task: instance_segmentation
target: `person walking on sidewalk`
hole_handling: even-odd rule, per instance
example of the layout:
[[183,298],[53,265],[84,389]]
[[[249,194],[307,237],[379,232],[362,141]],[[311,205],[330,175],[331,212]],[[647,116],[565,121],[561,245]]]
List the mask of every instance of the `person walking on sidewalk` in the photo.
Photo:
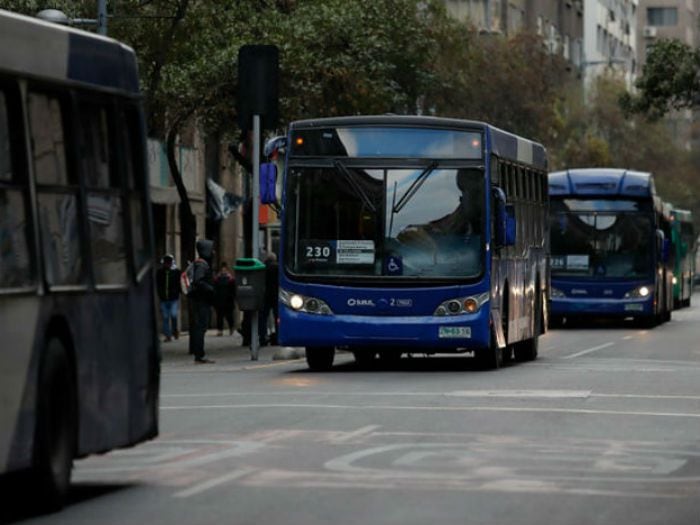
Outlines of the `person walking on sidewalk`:
[[214,305],[217,316],[217,328],[219,337],[223,335],[224,319],[228,322],[229,332],[232,336],[234,329],[234,317],[233,319],[235,301],[236,281],[226,262],[221,262],[219,273],[214,277],[215,301]]
[[215,362],[205,357],[204,342],[205,334],[210,322],[211,312],[211,307],[214,301],[213,273],[211,267],[211,263],[213,255],[213,240],[202,239],[196,242],[196,249],[199,257],[192,263],[193,267],[191,283],[191,290],[187,297],[191,300],[193,318],[191,321],[189,345],[190,353],[194,355],[194,361],[199,364]]
[[161,258],[161,266],[156,272],[156,282],[157,292],[160,303],[160,309],[162,320],[162,329],[165,343],[171,341],[174,336],[175,340],[179,337],[178,324],[179,301],[180,295],[180,273],[176,266],[173,255],[167,254]]

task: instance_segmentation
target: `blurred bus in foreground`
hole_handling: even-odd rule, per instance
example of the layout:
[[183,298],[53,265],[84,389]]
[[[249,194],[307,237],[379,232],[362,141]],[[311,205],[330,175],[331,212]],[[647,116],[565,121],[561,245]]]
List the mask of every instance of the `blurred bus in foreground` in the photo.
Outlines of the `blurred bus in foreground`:
[[551,274],[551,322],[559,325],[565,317],[633,317],[643,325],[652,326],[670,319],[672,307],[672,269],[668,263],[670,255],[669,220],[656,193],[652,174],[626,170],[601,168],[597,169],[575,169],[549,173]]
[[0,474],[25,470],[31,474],[37,502],[53,509],[61,506],[68,487],[74,458],[132,445],[156,436],[159,371],[158,341],[153,300],[151,229],[147,191],[144,127],[134,51],[113,40],[0,11],[0,342]]
[[542,146],[480,122],[426,117],[388,115],[318,119],[291,123],[288,139],[284,183],[280,269],[280,344],[304,346],[310,369],[331,368],[336,347],[353,352],[357,361],[366,365],[377,359],[396,360],[404,353],[428,354],[472,351],[484,368],[497,368],[514,354],[519,361],[537,358],[538,338],[545,326],[547,214],[546,152]]

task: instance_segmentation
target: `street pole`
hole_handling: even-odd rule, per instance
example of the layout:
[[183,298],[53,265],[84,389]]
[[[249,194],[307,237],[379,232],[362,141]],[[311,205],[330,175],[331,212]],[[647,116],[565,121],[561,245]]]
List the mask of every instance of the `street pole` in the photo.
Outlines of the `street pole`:
[[97,26],[98,34],[106,36],[107,34],[107,0],[98,0]]
[[[259,114],[254,114],[253,119],[253,180],[251,201],[252,211],[251,225],[252,235],[252,258],[260,258],[259,235],[259,213],[260,191],[260,160],[261,118]],[[259,345],[258,327],[260,322],[264,322],[264,320],[259,318],[259,312],[254,310],[251,314],[251,360],[258,361]]]

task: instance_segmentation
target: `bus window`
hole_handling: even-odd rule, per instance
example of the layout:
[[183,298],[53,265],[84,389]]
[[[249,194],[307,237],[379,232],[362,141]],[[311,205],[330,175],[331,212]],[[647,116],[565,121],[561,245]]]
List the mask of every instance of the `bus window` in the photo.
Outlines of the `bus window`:
[[80,104],[81,141],[81,162],[85,184],[87,188],[87,211],[94,278],[97,285],[125,285],[128,279],[122,190],[118,174],[114,164],[113,154],[114,142],[110,132],[114,128],[112,120],[113,113],[104,106],[91,103]]
[[17,105],[11,103],[10,96],[4,90],[0,89],[0,289],[17,288],[25,287],[31,284],[33,275],[28,239],[28,222],[26,218],[25,189],[20,183],[20,178],[14,167],[12,159],[13,154],[11,130],[17,130],[17,134],[21,135],[21,126],[11,120],[11,107]]
[[140,122],[135,109],[131,108],[126,108],[121,115],[120,127],[122,131],[122,141],[124,149],[124,156],[129,204],[129,213],[134,264],[137,275],[149,260],[149,255],[147,239],[147,227],[144,203],[144,191],[145,177],[143,171],[144,161]]
[[80,236],[78,201],[79,189],[75,183],[75,178],[68,166],[64,129],[67,129],[63,104],[58,96],[34,92],[28,94],[28,106],[32,151],[32,157],[37,185],[37,204],[46,281],[51,286],[83,284],[85,278]]

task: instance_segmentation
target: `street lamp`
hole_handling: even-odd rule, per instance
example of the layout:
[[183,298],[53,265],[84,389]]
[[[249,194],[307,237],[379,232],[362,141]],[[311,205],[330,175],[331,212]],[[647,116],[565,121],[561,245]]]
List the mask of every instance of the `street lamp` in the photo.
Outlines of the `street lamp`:
[[107,9],[106,4],[107,0],[98,0],[98,11],[96,19],[71,18],[61,11],[56,9],[47,9],[40,11],[36,16],[40,19],[52,23],[69,26],[76,25],[81,25],[96,26],[99,34],[103,35],[107,35]]

